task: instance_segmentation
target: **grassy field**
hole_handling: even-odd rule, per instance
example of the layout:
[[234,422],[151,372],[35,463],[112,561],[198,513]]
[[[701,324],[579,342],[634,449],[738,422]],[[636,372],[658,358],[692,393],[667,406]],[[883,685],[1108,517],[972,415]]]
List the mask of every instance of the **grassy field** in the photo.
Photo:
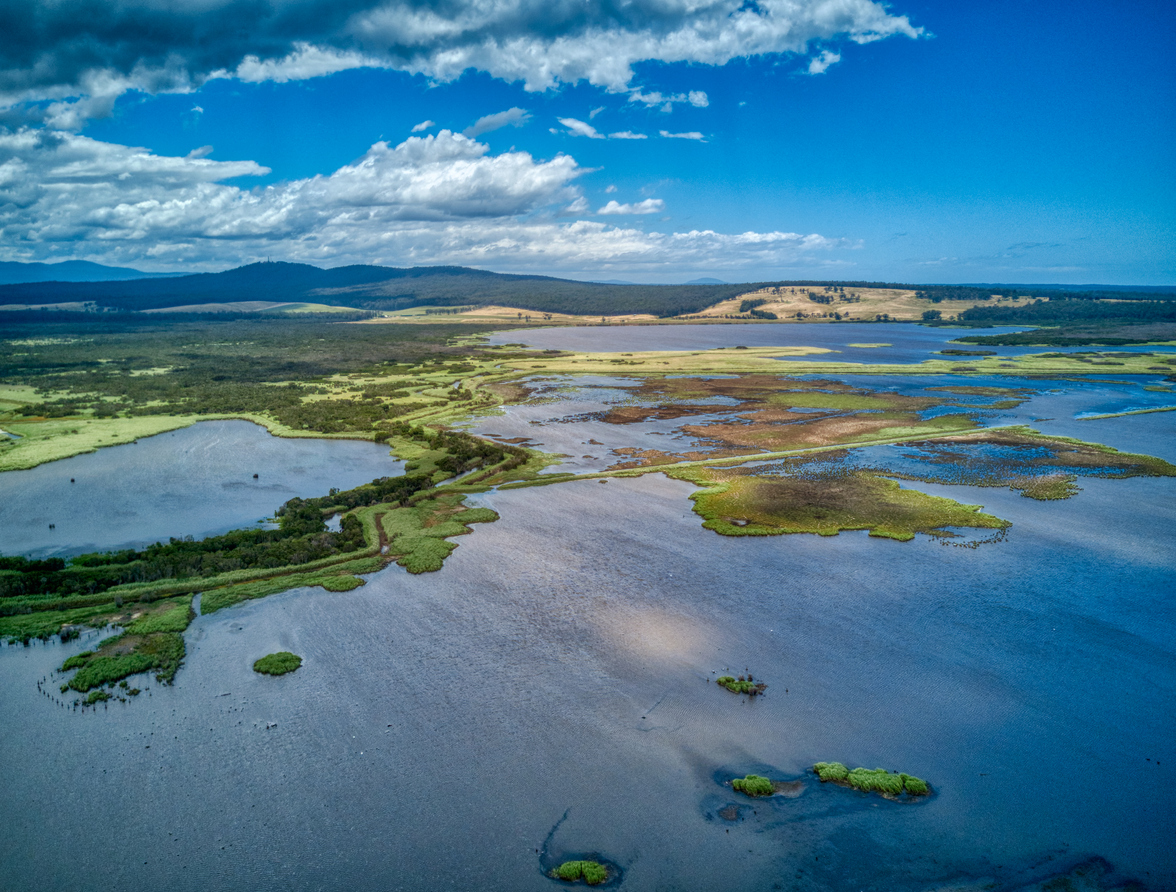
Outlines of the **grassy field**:
[[[833,291],[823,286],[770,286],[717,304],[691,317],[700,320],[740,317],[750,318],[748,313],[741,311],[741,303],[750,300],[763,300],[756,309],[777,314],[780,321],[827,321],[837,317],[854,321],[873,321],[880,315],[892,321],[921,321],[924,311],[939,310],[947,319],[972,306],[987,305],[982,301],[945,301],[938,303],[916,297],[914,289],[871,288],[846,286],[843,291]],[[1021,306],[1029,303],[1030,299],[1001,299],[1000,305]],[[813,300],[809,295],[814,295],[820,300]]]

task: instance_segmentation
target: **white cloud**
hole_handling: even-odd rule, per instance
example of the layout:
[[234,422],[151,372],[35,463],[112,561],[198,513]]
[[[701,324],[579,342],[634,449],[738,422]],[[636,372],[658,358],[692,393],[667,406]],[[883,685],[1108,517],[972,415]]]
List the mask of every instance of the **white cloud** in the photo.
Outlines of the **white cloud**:
[[642,140],[648,138],[646,134],[636,133],[629,131],[621,131],[612,133],[607,136],[611,139],[619,139]]
[[629,102],[638,102],[650,107],[661,105],[662,111],[670,112],[674,103],[688,103],[693,106],[703,108],[709,106],[709,97],[704,91],[690,91],[686,93],[666,94],[656,91],[646,93],[637,89],[630,92],[629,97]]
[[605,106],[601,106],[592,109],[589,113],[589,120],[593,120],[597,115],[604,111],[605,111]]
[[[542,162],[521,151],[491,155],[487,146],[444,129],[434,136],[410,137],[397,146],[377,142],[363,157],[329,175],[248,189],[224,181],[270,173],[253,161],[213,161],[198,150],[187,157],[171,157],[71,134],[27,129],[0,134],[0,259],[43,260],[68,256],[113,264],[192,270],[225,268],[268,257],[329,265],[377,262],[390,265],[461,264],[506,270],[600,274],[601,269],[641,271],[788,267],[844,246],[841,241],[783,232],[726,234],[712,232],[652,233],[590,221],[558,222],[558,215],[587,214],[588,206],[573,182],[585,170],[566,154]],[[648,198],[634,205],[609,204],[630,213],[657,213],[663,202]]]
[[824,50],[819,56],[812,59],[808,67],[808,73],[811,75],[816,75],[824,73],[827,69],[841,60],[840,53]]
[[659,130],[660,137],[668,138],[692,140],[706,142],[704,136],[701,132],[695,131],[676,133],[672,133],[665,130]]
[[664,201],[660,199],[646,199],[640,202],[633,204],[628,203],[622,204],[612,199],[604,206],[597,210],[597,215],[643,215],[661,212],[664,208]]
[[596,139],[604,139],[604,135],[600,133],[591,125],[573,118],[558,118],[559,122],[567,128],[567,134],[574,136],[581,136]]
[[[357,67],[380,67],[422,74],[436,81],[452,81],[471,68],[535,91],[583,81],[613,92],[632,91],[633,65],[646,62],[722,65],[737,57],[808,52],[811,45],[847,41],[865,43],[896,35],[918,37],[923,31],[875,0],[640,0],[618,6],[605,0],[587,0],[572,4],[541,4],[526,0],[451,0],[427,4],[414,0],[280,0],[269,3],[242,3],[237,0],[126,0],[96,0],[93,17],[79,16],[74,4],[36,0],[9,0],[4,13],[10,32],[21,37],[0,43],[0,107],[24,104],[57,127],[77,126],[87,118],[109,114],[114,99],[131,88],[149,93],[190,91],[211,77],[232,77],[251,82],[307,79]],[[702,99],[689,93],[684,100],[699,105]],[[658,105],[680,100],[666,96]]]
[[617,191],[617,187],[611,184],[604,190],[606,194],[612,194]]
[[472,125],[464,131],[463,135],[472,138],[508,126],[520,127],[527,123],[532,117],[530,113],[518,107],[513,107],[505,111],[484,116],[480,118]]
[[411,133],[419,133],[430,129],[436,126],[436,122],[430,120],[426,120],[414,125],[411,129]]

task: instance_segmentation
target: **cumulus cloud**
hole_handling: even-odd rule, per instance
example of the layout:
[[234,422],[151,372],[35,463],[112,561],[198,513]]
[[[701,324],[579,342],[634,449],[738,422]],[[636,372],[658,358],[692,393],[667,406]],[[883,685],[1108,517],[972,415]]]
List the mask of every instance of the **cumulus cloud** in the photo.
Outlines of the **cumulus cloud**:
[[638,89],[631,92],[628,101],[641,103],[649,107],[660,105],[662,111],[669,112],[675,103],[688,103],[693,106],[701,108],[709,106],[709,97],[704,91],[691,91],[687,93],[665,94],[655,91],[645,93]]
[[816,75],[824,73],[827,69],[841,60],[840,53],[824,50],[820,55],[812,59],[808,67],[808,73],[812,75]]
[[672,133],[665,130],[659,130],[660,137],[667,138],[692,140],[706,142],[704,136],[701,132],[695,131],[676,133]]
[[483,116],[467,129],[463,131],[463,135],[472,138],[508,126],[519,127],[528,122],[532,117],[530,113],[518,107],[513,107],[505,111]]
[[[635,0],[622,4],[598,0],[553,4],[519,0],[294,0],[92,0],[81,15],[75,3],[11,0],[0,7],[4,39],[0,46],[0,106],[27,104],[57,127],[75,126],[86,118],[109,113],[114,99],[131,88],[149,93],[189,91],[212,77],[234,77],[251,82],[306,79],[356,67],[381,67],[425,75],[436,81],[450,81],[472,68],[535,91],[583,81],[616,93],[632,91],[633,66],[643,61],[721,65],[737,57],[807,52],[810,46],[845,41],[864,43],[897,35],[917,38],[923,31],[875,0]],[[691,93],[685,101],[700,104]]]
[[415,125],[411,129],[411,133],[419,133],[430,129],[436,126],[436,122],[430,120],[426,120]]
[[621,131],[612,133],[607,136],[611,139],[633,139],[640,140],[648,138],[646,134],[631,132],[633,131]]
[[612,199],[604,206],[597,210],[597,215],[643,215],[657,213],[664,209],[664,201],[660,199],[646,199],[640,202],[632,204],[628,203],[622,204]]
[[[729,234],[707,231],[652,233],[590,221],[559,222],[559,216],[585,214],[590,209],[574,182],[585,170],[566,154],[544,161],[516,151],[492,155],[485,145],[444,129],[434,136],[410,137],[397,146],[378,142],[360,158],[331,174],[248,189],[225,181],[266,175],[269,170],[253,161],[215,161],[201,148],[184,157],[159,156],[145,149],[103,142],[70,133],[26,129],[0,134],[0,259],[45,260],[65,255],[113,264],[192,269],[224,268],[268,257],[322,264],[381,263],[399,266],[454,263],[508,270],[598,274],[602,269],[659,270],[780,267],[805,262],[844,245],[821,236],[781,232]],[[657,213],[663,202],[649,199],[629,206],[612,201],[599,213]]]
[[570,117],[568,118],[558,118],[559,122],[567,128],[567,134],[574,136],[581,136],[594,139],[601,139],[605,138],[604,134],[599,133],[593,126],[585,122]]

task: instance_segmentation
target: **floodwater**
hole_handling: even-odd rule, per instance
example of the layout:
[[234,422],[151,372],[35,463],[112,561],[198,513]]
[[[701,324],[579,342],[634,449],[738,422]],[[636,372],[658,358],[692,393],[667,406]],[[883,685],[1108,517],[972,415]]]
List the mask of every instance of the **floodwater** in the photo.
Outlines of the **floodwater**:
[[[1076,347],[1031,347],[985,346],[951,343],[954,339],[971,335],[997,335],[1026,330],[1024,326],[977,329],[927,327],[916,323],[861,324],[839,323],[767,323],[755,324],[723,324],[673,324],[638,326],[585,326],[538,328],[505,332],[488,337],[490,345],[518,343],[538,349],[617,352],[658,350],[671,351],[701,350],[728,347],[812,346],[836,351],[832,353],[779,358],[784,361],[835,361],[867,364],[912,363],[934,358],[947,359],[936,352],[944,349],[987,350],[1004,357],[1049,352],[1176,352],[1174,346]],[[878,344],[872,347],[850,346],[854,344]]]
[[291,498],[326,495],[330,488],[348,489],[382,476],[399,476],[403,464],[391,457],[387,446],[354,440],[277,438],[250,421],[205,421],[190,427],[23,470],[0,473],[0,554],[45,557],[142,546],[174,536],[200,538],[256,524]]
[[[0,812],[0,888],[232,890],[555,890],[542,871],[567,857],[596,854],[621,866],[625,890],[1009,890],[1025,888],[1096,857],[1110,862],[1106,888],[1131,878],[1154,890],[1176,888],[1176,752],[1176,608],[1176,479],[1080,480],[1082,491],[1069,501],[1036,502],[1002,489],[903,483],[1012,520],[1007,539],[975,548],[951,547],[923,535],[908,543],[852,535],[723,538],[701,528],[684,483],[649,476],[489,493],[476,499],[501,513],[499,522],[475,526],[439,572],[414,577],[392,566],[348,594],[303,588],[198,618],[187,634],[188,656],[172,688],[150,683],[134,702],[79,712],[58,705],[56,666],[95,640],[0,647],[0,762],[4,767],[5,808]],[[1176,460],[1176,412],[1080,422],[1085,407],[1133,398],[1115,385],[1041,382],[1039,428]],[[928,780],[935,794],[925,803],[897,803],[816,782],[805,769],[819,759],[907,772]],[[804,781],[800,796],[747,801],[725,783],[748,772]],[[252,673],[252,660],[280,649],[303,656],[303,668],[280,679]],[[748,671],[770,687],[751,702],[711,684],[715,675]],[[573,421],[549,426],[577,437],[608,424]]]

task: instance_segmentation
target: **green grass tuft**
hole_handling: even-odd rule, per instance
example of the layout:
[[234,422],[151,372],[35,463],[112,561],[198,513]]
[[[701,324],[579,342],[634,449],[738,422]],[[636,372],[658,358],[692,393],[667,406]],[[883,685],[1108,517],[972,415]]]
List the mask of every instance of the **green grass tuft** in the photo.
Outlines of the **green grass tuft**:
[[322,587],[328,591],[335,592],[343,592],[350,591],[365,584],[365,580],[352,575],[329,577],[322,582]]
[[905,791],[909,796],[924,796],[929,794],[931,788],[925,781],[904,773],[893,774],[882,768],[873,769],[857,768],[850,770],[843,764],[836,762],[818,762],[812,768],[823,782],[831,782],[865,792],[876,792],[888,797],[897,797]]
[[737,778],[732,781],[732,787],[737,791],[753,797],[770,796],[775,792],[773,782],[767,778],[753,774],[749,774],[743,778]]
[[297,670],[302,665],[302,658],[290,652],[279,652],[262,657],[253,663],[253,668],[255,672],[276,676],[283,675]]
[[607,868],[598,862],[585,860],[566,861],[558,867],[551,871],[551,876],[565,881],[572,882],[582,879],[589,885],[598,885],[606,881],[608,876]]

